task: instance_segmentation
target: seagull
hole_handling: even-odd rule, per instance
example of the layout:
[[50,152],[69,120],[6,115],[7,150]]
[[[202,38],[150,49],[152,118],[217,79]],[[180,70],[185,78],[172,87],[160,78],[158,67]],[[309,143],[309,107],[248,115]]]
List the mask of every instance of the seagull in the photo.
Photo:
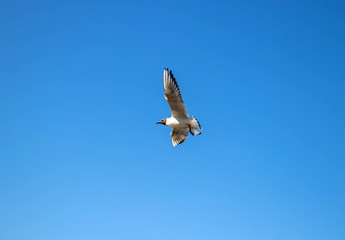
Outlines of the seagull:
[[165,118],[155,124],[162,124],[173,128],[172,132],[170,133],[171,137],[172,144],[174,147],[184,142],[190,133],[194,136],[195,135],[201,135],[201,126],[197,119],[193,116],[189,117],[186,107],[183,101],[179,87],[171,70],[164,68],[163,79],[164,88],[165,96],[164,96],[168,103],[170,107],[172,115],[170,118]]

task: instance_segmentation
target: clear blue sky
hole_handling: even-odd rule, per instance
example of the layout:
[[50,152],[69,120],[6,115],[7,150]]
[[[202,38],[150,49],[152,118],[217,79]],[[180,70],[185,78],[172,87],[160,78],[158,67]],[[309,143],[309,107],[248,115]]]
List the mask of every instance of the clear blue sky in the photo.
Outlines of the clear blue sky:
[[[1,1],[0,19],[0,240],[115,240],[254,240],[345,240],[345,1],[50,1],[15,1]],[[188,138],[185,143],[174,148],[170,143],[170,128],[154,123],[170,115],[170,109],[163,96],[163,67],[172,68],[180,87],[189,113],[197,117],[204,130],[201,136]]]

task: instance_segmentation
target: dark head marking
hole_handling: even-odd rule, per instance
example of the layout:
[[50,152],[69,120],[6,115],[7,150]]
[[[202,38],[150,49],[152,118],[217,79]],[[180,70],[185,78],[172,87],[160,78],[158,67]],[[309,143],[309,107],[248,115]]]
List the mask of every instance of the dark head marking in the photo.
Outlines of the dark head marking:
[[163,119],[159,122],[155,123],[157,124],[161,124],[166,125],[166,119],[167,118]]

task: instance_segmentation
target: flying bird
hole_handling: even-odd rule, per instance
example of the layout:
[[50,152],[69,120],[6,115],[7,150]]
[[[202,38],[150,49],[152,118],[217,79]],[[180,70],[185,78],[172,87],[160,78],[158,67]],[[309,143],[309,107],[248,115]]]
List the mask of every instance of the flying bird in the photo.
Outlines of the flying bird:
[[197,119],[193,116],[189,117],[186,107],[183,101],[179,87],[171,70],[164,68],[163,81],[164,87],[165,97],[170,107],[172,115],[170,118],[165,118],[155,124],[162,124],[173,128],[172,132],[170,133],[171,137],[172,144],[174,147],[184,142],[190,133],[194,136],[195,135],[201,135],[201,126]]

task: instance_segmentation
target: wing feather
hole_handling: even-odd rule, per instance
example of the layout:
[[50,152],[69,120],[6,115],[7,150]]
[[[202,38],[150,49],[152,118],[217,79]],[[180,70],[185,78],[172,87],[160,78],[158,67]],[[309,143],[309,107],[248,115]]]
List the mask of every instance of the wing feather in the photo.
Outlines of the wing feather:
[[171,136],[172,143],[174,147],[184,142],[188,136],[189,134],[189,129],[187,128],[173,128],[172,132],[171,133],[170,132]]
[[188,115],[187,110],[182,98],[181,93],[181,92],[175,78],[173,75],[171,70],[164,68],[163,81],[164,85],[165,99],[167,100],[171,110],[172,116],[176,118],[183,118],[188,117]]

